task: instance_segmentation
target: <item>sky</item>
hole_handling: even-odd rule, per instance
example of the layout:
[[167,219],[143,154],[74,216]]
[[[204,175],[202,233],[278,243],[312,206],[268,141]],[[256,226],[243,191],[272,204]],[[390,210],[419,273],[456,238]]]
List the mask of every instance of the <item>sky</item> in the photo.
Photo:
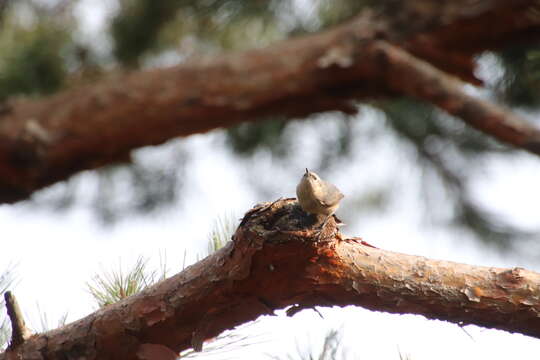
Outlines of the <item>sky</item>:
[[[332,133],[332,126],[323,118],[316,118],[311,125],[298,134],[291,167],[283,168],[269,156],[262,156],[252,165],[263,174],[271,169],[271,180],[279,183],[279,190],[265,195],[254,190],[243,166],[225,148],[219,131],[179,140],[190,153],[190,169],[181,201],[172,208],[149,217],[134,217],[109,228],[100,227],[88,207],[78,206],[66,213],[54,214],[25,204],[0,205],[0,229],[4,245],[0,254],[0,270],[14,265],[17,280],[14,291],[31,327],[40,330],[40,313],[45,313],[50,327],[54,329],[57,320],[66,314],[70,322],[95,311],[96,305],[87,290],[86,283],[96,274],[120,267],[129,268],[141,256],[147,257],[156,268],[165,256],[172,274],[182,267],[185,256],[189,264],[206,253],[208,235],[217,218],[230,215],[237,220],[257,202],[272,201],[281,196],[292,197],[305,167],[312,168],[317,162],[317,133]],[[332,328],[342,329],[344,347],[350,359],[360,357],[366,359],[399,359],[400,352],[416,360],[433,359],[537,359],[540,349],[540,340],[521,335],[469,326],[462,329],[456,325],[412,315],[393,315],[353,307],[341,308],[318,308],[323,317],[308,309],[288,319],[281,310],[276,316],[265,316],[256,323],[238,331],[256,338],[261,343],[226,353],[229,358],[251,358],[265,354],[288,354],[319,347],[325,334]],[[369,147],[361,143],[354,151],[355,157],[335,166],[336,171],[329,178],[346,196],[338,213],[349,225],[341,229],[346,235],[360,236],[377,247],[399,252],[478,265],[505,267],[519,266],[540,272],[540,262],[484,248],[465,234],[426,226],[419,211],[418,196],[423,190],[417,180],[417,169],[407,164],[396,151],[398,145],[373,139]],[[538,214],[540,161],[527,153],[507,158],[489,159],[474,182],[474,196],[482,203],[497,211],[502,217],[531,228],[540,227]],[[389,180],[388,173],[393,173],[402,194],[399,202],[382,214],[351,213],[348,194],[370,188]],[[102,2],[84,0],[79,11],[87,26],[81,37],[97,36],[106,7],[95,7]],[[136,155],[149,161],[160,161],[174,142],[160,147],[142,149]],[[366,131],[380,119],[367,108],[358,120],[358,131]],[[77,175],[82,195],[96,187],[94,176],[89,172]],[[59,184],[43,192],[54,191]],[[222,353],[213,358],[225,358]],[[260,181],[269,181],[265,175]]]

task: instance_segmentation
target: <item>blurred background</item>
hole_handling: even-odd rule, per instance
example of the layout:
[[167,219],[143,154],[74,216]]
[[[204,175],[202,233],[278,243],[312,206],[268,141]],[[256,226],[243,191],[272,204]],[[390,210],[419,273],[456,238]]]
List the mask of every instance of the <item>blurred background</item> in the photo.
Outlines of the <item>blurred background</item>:
[[[337,215],[348,225],[341,230],[348,236],[360,236],[378,248],[477,265],[508,267],[519,266],[540,272],[540,158],[501,144],[428,104],[406,98],[358,103],[359,114],[326,113],[304,119],[269,118],[265,121],[169,141],[164,145],[133,151],[132,161],[86,172],[36,193],[30,200],[13,205],[0,205],[0,238],[6,242],[0,253],[0,291],[8,287],[15,292],[33,330],[40,331],[83,317],[110,300],[103,299],[107,283],[122,287],[122,276],[135,276],[143,284],[158,281],[164,274],[171,275],[208,254],[229,237],[244,213],[257,203],[292,196],[306,166],[337,185],[346,196]],[[274,0],[260,1],[218,0],[69,0],[0,0],[0,102],[15,96],[39,97],[104,78],[112,73],[176,65],[193,58],[263,46],[295,36],[324,30],[353,16],[374,2],[358,0]],[[540,351],[540,341],[517,334],[427,320],[419,316],[376,313],[356,308],[319,308],[320,314],[307,310],[288,319],[282,312],[272,317],[264,317],[216,340],[211,351],[198,356],[211,358],[340,359],[421,359],[534,358]],[[486,83],[484,88],[467,87],[467,92],[505,105],[536,124],[540,98],[540,46],[518,46],[496,53],[483,53],[477,59],[477,75]],[[4,339],[8,325],[4,320]]]

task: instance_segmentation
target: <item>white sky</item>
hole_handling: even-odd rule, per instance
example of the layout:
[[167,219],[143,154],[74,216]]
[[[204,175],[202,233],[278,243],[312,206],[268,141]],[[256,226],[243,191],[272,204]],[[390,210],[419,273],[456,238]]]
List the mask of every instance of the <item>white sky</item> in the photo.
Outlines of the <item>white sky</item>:
[[[192,261],[207,250],[206,238],[216,218],[230,212],[239,217],[260,200],[272,201],[276,198],[261,198],[247,185],[242,168],[215,139],[220,137],[214,133],[187,138],[185,145],[193,156],[184,196],[176,207],[151,218],[139,218],[122,222],[110,231],[98,227],[87,209],[79,207],[65,215],[53,215],[24,206],[0,206],[0,232],[3,244],[0,254],[0,270],[15,263],[18,282],[14,291],[31,324],[39,329],[39,318],[36,303],[46,313],[51,326],[67,311],[70,322],[94,311],[95,305],[85,289],[85,282],[104,269],[117,268],[119,261],[128,267],[141,255],[150,257],[157,266],[161,254],[166,253],[169,268],[179,268],[186,248]],[[270,341],[238,352],[246,359],[262,353],[294,353],[296,347],[319,346],[323,335],[332,327],[343,327],[345,345],[352,355],[367,359],[398,359],[398,348],[416,360],[433,359],[537,359],[540,352],[540,340],[520,335],[470,326],[465,328],[472,338],[455,325],[411,315],[392,315],[355,308],[337,309],[320,309],[324,320],[312,311],[304,311],[292,318],[281,316],[264,318],[256,327],[244,331],[266,334]],[[461,234],[427,229],[416,209],[417,184],[406,179],[415,177],[414,170],[406,167],[392,145],[377,144],[375,139],[375,150],[359,146],[354,160],[338,167],[342,170],[331,179],[346,194],[388,180],[388,169],[398,169],[397,176],[404,180],[403,201],[384,216],[357,218],[356,214],[345,213],[347,204],[337,213],[351,225],[341,230],[348,235],[362,236],[365,240],[381,248],[430,257],[489,266],[520,266],[539,271],[540,264],[487,250]],[[477,180],[475,196],[506,217],[530,227],[540,226],[539,210],[540,192],[538,187],[540,160],[524,154],[503,161],[494,159],[485,169],[485,177]],[[324,121],[319,121],[317,125],[298,134],[296,170],[281,169],[273,173],[272,180],[282,184],[282,192],[276,196],[294,196],[295,185],[304,168],[316,163],[312,132],[326,131]],[[101,26],[97,8],[102,2],[84,0],[81,10],[87,23],[87,33],[80,35],[91,38]],[[257,166],[262,170],[275,167],[271,158],[265,158]],[[147,151],[147,156],[160,158],[160,148]],[[92,176],[82,175],[81,181],[91,187]],[[378,121],[368,114],[366,121]]]

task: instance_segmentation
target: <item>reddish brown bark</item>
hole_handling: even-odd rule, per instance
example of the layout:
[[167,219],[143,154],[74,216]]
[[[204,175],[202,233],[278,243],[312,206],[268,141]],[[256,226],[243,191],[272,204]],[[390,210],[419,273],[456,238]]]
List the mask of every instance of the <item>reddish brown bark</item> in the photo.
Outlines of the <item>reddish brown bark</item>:
[[[472,54],[488,49],[498,48],[517,41],[532,42],[540,39],[540,21],[534,0],[501,1],[497,0],[457,1],[443,5],[437,0],[424,0],[412,2],[391,2],[392,6],[375,16],[366,13],[348,23],[326,32],[286,41],[268,48],[193,62],[170,68],[115,76],[96,84],[66,91],[46,99],[12,101],[0,110],[0,203],[12,202],[27,198],[34,191],[78,172],[127,158],[132,149],[143,146],[159,144],[169,139],[233,125],[242,121],[255,121],[271,115],[304,116],[318,112],[332,110],[353,112],[352,100],[382,96],[415,95],[452,112],[451,99],[441,104],[431,94],[428,86],[418,92],[406,85],[418,74],[418,56],[437,68],[474,83]],[[370,53],[369,45],[382,39],[398,45],[415,56],[407,57],[412,63],[394,63],[391,73],[398,74],[399,82],[384,75],[379,58]],[[512,130],[524,130],[509,136],[494,130],[491,135],[538,153],[536,132],[520,118],[514,116],[511,122],[520,121]],[[453,113],[468,120],[480,116],[494,124],[508,114],[491,104],[492,113],[485,112],[486,107],[476,105],[476,99],[468,97],[467,107]],[[440,71],[433,73],[435,82],[446,83]],[[483,131],[489,132],[494,126],[478,126]],[[454,86],[452,96],[459,96],[459,87]],[[501,116],[490,117],[495,112]],[[525,140],[533,134],[532,141]]]
[[[21,355],[23,359],[57,359],[74,358],[97,359],[140,359],[149,354],[170,354],[191,347],[199,347],[205,339],[264,314],[272,314],[274,310],[292,305],[291,314],[307,307],[356,305],[379,311],[420,314],[428,318],[445,320],[460,324],[474,324],[540,337],[540,274],[518,268],[506,269],[473,266],[396,253],[367,246],[358,239],[343,239],[331,220],[320,237],[313,229],[320,225],[301,211],[293,198],[269,204],[262,204],[247,213],[232,241],[219,251],[176,275],[124,301],[108,306],[85,318],[56,330],[34,336],[15,349],[9,356]],[[0,354],[0,360],[7,359],[8,354]]]

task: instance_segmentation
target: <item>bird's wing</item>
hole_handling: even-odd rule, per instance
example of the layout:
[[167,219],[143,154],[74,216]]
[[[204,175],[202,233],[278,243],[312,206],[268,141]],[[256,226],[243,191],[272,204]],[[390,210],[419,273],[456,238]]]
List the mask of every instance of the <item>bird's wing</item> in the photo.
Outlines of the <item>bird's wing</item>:
[[330,183],[326,182],[325,183],[325,188],[326,190],[322,198],[318,200],[324,205],[327,206],[332,206],[337,204],[344,196],[336,186]]

